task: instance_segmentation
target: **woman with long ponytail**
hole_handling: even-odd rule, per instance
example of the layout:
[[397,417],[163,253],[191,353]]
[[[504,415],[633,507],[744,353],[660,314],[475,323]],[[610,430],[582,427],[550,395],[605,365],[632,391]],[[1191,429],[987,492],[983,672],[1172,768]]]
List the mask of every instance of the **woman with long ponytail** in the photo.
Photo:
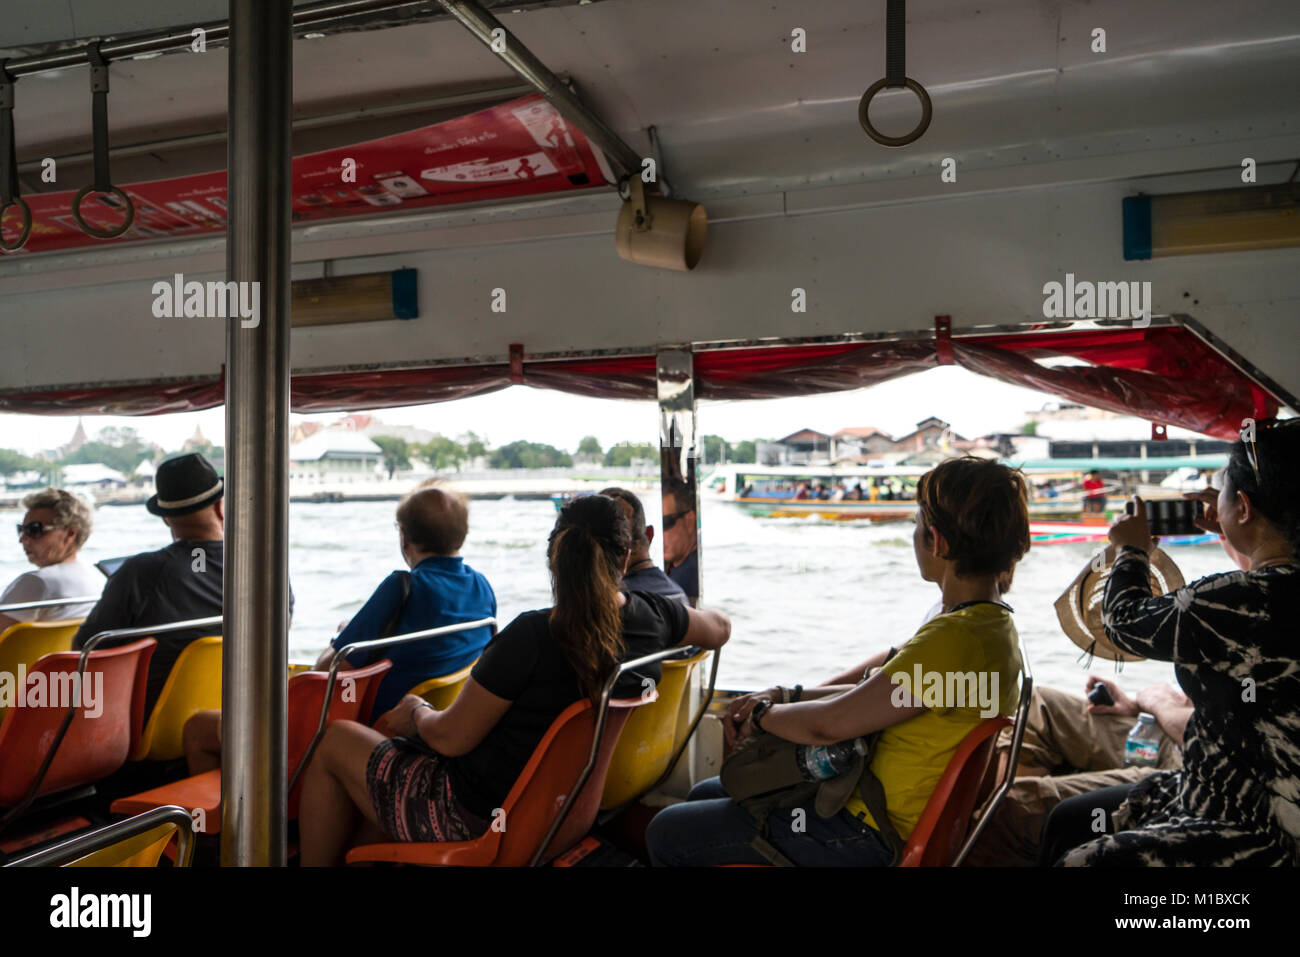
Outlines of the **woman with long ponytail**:
[[[349,846],[364,840],[467,841],[485,833],[525,764],[555,718],[570,704],[585,697],[595,702],[619,662],[677,645],[719,649],[730,636],[730,622],[723,613],[693,609],[658,595],[624,590],[621,581],[628,565],[632,538],[624,508],[613,499],[597,495],[578,498],[562,508],[548,542],[547,559],[552,581],[553,607],[521,614],[488,643],[456,701],[441,713],[410,694],[371,727],[352,721],[331,722],[305,774],[300,816],[303,866],[341,864]],[[614,696],[640,695],[646,678],[658,681],[658,666],[624,676],[614,688]]]

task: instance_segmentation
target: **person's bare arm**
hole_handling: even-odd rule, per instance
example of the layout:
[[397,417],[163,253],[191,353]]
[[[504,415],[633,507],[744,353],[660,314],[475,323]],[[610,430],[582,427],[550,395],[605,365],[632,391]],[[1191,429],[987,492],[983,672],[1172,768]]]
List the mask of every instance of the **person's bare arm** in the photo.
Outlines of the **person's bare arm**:
[[[895,685],[888,673],[878,672],[870,678],[844,694],[812,701],[773,706],[762,719],[763,729],[786,740],[801,744],[814,745],[830,744],[873,733],[923,713],[927,709],[916,704],[906,690]],[[746,727],[741,729],[741,738],[750,730]]]
[[2,632],[13,625],[19,623],[19,620],[10,617],[4,614],[0,614],[0,632]]
[[1190,700],[1178,690],[1166,684],[1151,686],[1140,691],[1137,696],[1137,704],[1140,709],[1154,716],[1158,724],[1167,736],[1179,747],[1183,747],[1186,727],[1194,709]]
[[462,756],[477,747],[508,710],[512,702],[489,692],[471,676],[451,706],[441,712],[424,705],[423,699],[410,695],[405,696],[394,709],[382,716],[375,727],[383,733],[417,736],[438,753],[450,757]]
[[728,615],[718,610],[693,608],[688,606],[686,610],[688,615],[688,627],[684,637],[679,646],[692,646],[712,650],[720,649],[729,639],[731,631],[731,623]]

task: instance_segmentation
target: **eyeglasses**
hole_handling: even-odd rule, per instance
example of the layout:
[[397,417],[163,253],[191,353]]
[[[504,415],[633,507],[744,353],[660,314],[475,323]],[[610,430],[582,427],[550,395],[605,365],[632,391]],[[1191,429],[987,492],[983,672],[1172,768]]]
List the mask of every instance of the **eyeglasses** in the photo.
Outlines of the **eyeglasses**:
[[687,509],[674,513],[665,513],[663,517],[663,526],[664,532],[672,529],[679,519],[694,510],[692,509]]
[[1248,460],[1254,473],[1257,488],[1262,487],[1262,480],[1259,465],[1258,451],[1256,443],[1257,432],[1291,426],[1300,421],[1300,418],[1281,420],[1274,418],[1255,420],[1253,429],[1249,430],[1251,438],[1246,438],[1247,430],[1243,430],[1242,439]]
[[65,527],[57,524],[46,525],[38,521],[24,523],[19,523],[16,525],[18,536],[20,540],[25,536],[31,539],[39,539],[49,530]]

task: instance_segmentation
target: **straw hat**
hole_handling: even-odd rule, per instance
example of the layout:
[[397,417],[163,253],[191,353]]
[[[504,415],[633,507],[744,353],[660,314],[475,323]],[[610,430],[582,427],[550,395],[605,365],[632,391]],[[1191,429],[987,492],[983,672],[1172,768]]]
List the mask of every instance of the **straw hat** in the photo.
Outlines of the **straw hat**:
[[[1100,572],[1094,568],[1095,558],[1087,564],[1054,605],[1062,629],[1072,642],[1086,653],[1117,662],[1145,660],[1141,656],[1122,651],[1109,641],[1103,629],[1101,606],[1112,565],[1108,562],[1101,565]],[[1150,552],[1150,579],[1153,595],[1163,595],[1181,588],[1186,584],[1183,575],[1166,553],[1157,548]]]

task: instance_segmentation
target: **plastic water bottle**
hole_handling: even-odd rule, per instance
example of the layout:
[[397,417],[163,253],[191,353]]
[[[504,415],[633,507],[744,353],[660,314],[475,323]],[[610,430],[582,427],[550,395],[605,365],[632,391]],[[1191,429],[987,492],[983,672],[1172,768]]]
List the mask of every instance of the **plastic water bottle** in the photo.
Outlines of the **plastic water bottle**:
[[796,751],[796,761],[805,780],[812,781],[826,780],[838,776],[851,768],[857,756],[866,754],[867,748],[866,743],[861,737],[856,740],[821,746],[801,746]]
[[1143,712],[1127,737],[1125,748],[1125,766],[1154,767],[1158,764],[1159,746],[1161,733],[1153,715]]

